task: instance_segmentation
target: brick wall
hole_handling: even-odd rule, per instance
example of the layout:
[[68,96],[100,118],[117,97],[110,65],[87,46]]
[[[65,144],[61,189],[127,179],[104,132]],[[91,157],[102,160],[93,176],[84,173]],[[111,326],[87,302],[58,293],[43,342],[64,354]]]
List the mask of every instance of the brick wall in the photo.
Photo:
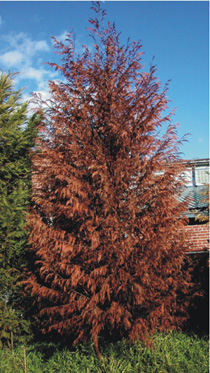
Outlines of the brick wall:
[[198,251],[207,250],[209,247],[209,241],[208,243],[209,235],[209,226],[207,225],[192,225],[185,227],[185,228],[188,235],[189,245],[189,251]]

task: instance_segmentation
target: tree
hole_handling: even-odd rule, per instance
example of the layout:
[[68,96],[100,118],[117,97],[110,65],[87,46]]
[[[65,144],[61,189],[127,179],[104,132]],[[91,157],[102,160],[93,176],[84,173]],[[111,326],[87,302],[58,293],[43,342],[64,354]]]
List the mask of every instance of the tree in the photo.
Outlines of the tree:
[[23,310],[20,305],[19,282],[23,272],[23,267],[27,263],[26,258],[27,236],[24,226],[26,223],[26,212],[30,199],[31,188],[30,167],[30,153],[31,149],[34,144],[35,132],[35,124],[36,120],[34,116],[27,121],[26,113],[27,109],[27,103],[20,104],[21,91],[14,91],[13,84],[14,75],[2,73],[0,77],[0,343],[10,340],[10,333],[13,332],[15,337],[19,334],[28,329],[28,325],[26,321],[23,317]]
[[[86,46],[82,55],[76,55],[73,34],[67,36],[67,45],[54,39],[55,47],[62,58],[62,65],[49,63],[63,74],[63,82],[50,82],[51,99],[41,124],[37,146],[39,152],[33,156],[33,197],[34,205],[30,212],[28,223],[31,230],[30,249],[34,257],[32,269],[25,284],[39,305],[43,333],[56,331],[64,336],[71,336],[75,343],[92,337],[99,357],[98,336],[127,337],[132,341],[146,338],[149,331],[179,327],[185,318],[189,280],[188,273],[183,274],[182,269],[185,241],[182,233],[184,206],[175,196],[184,183],[179,176],[183,166],[180,160],[179,148],[181,141],[177,136],[177,127],[171,123],[171,113],[166,115],[168,83],[162,90],[159,80],[155,76],[156,69],[152,64],[149,72],[143,72],[141,43],[128,41],[126,46],[121,46],[115,25],[104,26],[105,12],[97,2],[93,7],[97,17],[89,21],[93,27],[89,29],[94,40],[94,51],[92,55]],[[159,135],[166,122],[169,123],[164,135]]]

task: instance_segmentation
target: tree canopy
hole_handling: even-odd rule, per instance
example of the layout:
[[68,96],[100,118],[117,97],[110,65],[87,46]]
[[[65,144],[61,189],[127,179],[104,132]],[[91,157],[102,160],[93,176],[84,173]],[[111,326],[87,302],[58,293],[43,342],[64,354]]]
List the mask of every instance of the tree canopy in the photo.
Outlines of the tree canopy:
[[54,39],[55,48],[61,56],[62,64],[49,63],[63,75],[63,81],[49,83],[51,98],[39,128],[37,143],[38,153],[33,156],[33,206],[27,223],[31,229],[30,248],[34,261],[26,283],[38,305],[44,333],[54,331],[73,338],[75,343],[91,337],[98,353],[98,336],[127,337],[132,341],[146,338],[148,331],[178,327],[185,320],[189,279],[188,273],[183,274],[183,257],[185,242],[181,228],[184,223],[183,214],[186,207],[176,199],[177,192],[183,184],[180,174],[183,166],[180,160],[179,148],[181,141],[177,136],[177,127],[170,121],[173,113],[165,114],[168,103],[167,96],[168,84],[163,89],[155,74],[157,69],[152,64],[148,73],[144,71],[142,63],[142,46],[140,42],[129,42],[124,46],[120,44],[120,38],[114,24],[106,24],[106,12],[96,3],[93,7],[96,17],[90,20],[90,34],[94,42],[92,53],[86,46],[81,56],[76,53],[73,33],[68,34],[65,44]]
[[23,319],[23,310],[20,304],[20,296],[18,293],[19,288],[18,284],[23,274],[23,268],[26,264],[26,251],[28,238],[24,226],[26,223],[26,212],[30,199],[31,189],[30,166],[30,153],[31,149],[34,144],[36,116],[27,119],[27,103],[20,104],[21,95],[21,91],[15,91],[13,86],[14,75],[3,73],[0,76],[0,343],[6,340],[10,339],[10,332],[14,332],[14,335],[19,334],[26,328],[26,323]]

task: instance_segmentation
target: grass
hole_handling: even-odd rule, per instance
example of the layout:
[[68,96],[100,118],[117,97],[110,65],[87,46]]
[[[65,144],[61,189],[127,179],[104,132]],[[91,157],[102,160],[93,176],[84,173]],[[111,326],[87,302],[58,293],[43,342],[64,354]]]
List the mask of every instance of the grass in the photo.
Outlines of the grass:
[[208,349],[208,338],[194,335],[189,335],[182,333],[172,332],[165,335],[158,333],[154,336],[154,349],[146,348],[142,343],[136,342],[131,346],[127,341],[123,341],[114,343],[108,343],[101,341],[100,348],[103,360],[99,361],[96,355],[93,344],[89,342],[73,349],[69,349],[53,343],[36,343],[29,345],[23,345],[15,346],[13,352],[9,349],[4,349],[0,351],[0,373],[7,373],[85,373],[93,372],[100,373],[135,373],[139,372],[144,373],[195,373],[200,372],[205,373],[209,372]]

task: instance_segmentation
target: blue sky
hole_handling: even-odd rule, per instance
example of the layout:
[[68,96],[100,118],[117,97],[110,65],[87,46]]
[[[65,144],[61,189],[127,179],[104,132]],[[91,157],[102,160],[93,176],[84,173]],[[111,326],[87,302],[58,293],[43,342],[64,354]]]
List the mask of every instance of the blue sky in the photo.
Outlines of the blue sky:
[[[181,155],[184,159],[205,158],[209,157],[209,1],[103,1],[101,6],[107,10],[107,20],[115,22],[117,30],[121,33],[121,44],[125,43],[128,37],[132,40],[141,40],[143,45],[143,61],[146,71],[154,55],[157,68],[156,76],[160,79],[163,86],[167,81],[171,80],[167,97],[171,100],[170,109],[177,107],[172,121],[180,124],[179,133],[180,137],[187,133],[191,134],[180,149],[185,154]],[[42,92],[43,97],[47,97],[48,80],[58,79],[57,73],[42,62],[59,62],[59,57],[54,52],[51,36],[55,36],[62,41],[66,33],[71,29],[75,31],[78,50],[81,49],[82,44],[91,45],[92,41],[88,36],[89,18],[94,16],[90,1],[0,1],[0,69],[6,72],[11,71],[19,71],[20,73],[16,79],[16,88],[24,87],[23,99],[28,99],[32,91]]]

